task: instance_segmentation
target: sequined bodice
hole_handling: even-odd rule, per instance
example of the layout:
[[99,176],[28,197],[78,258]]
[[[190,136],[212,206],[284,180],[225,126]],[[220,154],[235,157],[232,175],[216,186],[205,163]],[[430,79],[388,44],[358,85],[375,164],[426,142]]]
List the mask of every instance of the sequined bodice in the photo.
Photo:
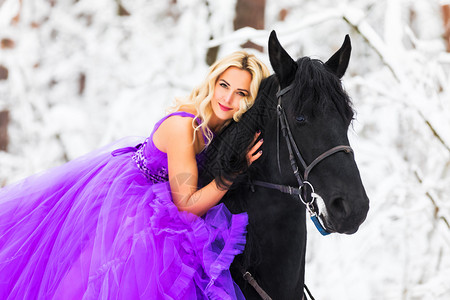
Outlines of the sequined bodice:
[[[145,153],[147,149],[147,146],[149,139],[148,137],[143,144],[139,148],[132,157],[135,162],[137,166],[150,181],[154,183],[163,182],[168,181],[167,160],[167,156],[159,160],[154,160],[155,157],[150,157],[156,162],[165,162],[165,164],[158,165],[157,163],[150,164],[149,162],[150,160],[146,157]],[[160,150],[159,152],[154,154],[163,154]]]

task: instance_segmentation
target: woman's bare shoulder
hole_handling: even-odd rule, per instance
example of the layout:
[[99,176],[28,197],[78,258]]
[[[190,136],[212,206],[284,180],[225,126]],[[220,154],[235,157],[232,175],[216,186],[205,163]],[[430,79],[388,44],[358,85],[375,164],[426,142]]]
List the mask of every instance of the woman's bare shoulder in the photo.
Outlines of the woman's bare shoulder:
[[192,138],[194,130],[192,126],[192,118],[174,115],[166,119],[154,133],[153,138],[153,142],[157,148],[166,153],[167,153],[167,148],[171,142],[176,141],[180,145],[192,145]]

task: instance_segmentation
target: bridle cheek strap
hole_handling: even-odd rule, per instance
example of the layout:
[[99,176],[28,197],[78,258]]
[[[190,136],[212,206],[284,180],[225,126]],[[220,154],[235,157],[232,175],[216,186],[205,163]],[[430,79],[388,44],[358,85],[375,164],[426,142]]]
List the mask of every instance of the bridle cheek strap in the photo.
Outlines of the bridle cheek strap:
[[[288,92],[295,86],[292,82],[291,84],[281,90],[279,86],[279,88],[277,93],[276,94],[276,98],[278,99],[277,112],[277,162],[278,168],[280,175],[282,174],[281,169],[279,150],[279,146],[280,144],[279,139],[280,125],[281,123],[281,131],[283,132],[283,136],[285,136],[289,131],[287,121],[283,112],[283,109],[281,105],[281,97]],[[282,115],[284,115],[284,119],[283,121]]]

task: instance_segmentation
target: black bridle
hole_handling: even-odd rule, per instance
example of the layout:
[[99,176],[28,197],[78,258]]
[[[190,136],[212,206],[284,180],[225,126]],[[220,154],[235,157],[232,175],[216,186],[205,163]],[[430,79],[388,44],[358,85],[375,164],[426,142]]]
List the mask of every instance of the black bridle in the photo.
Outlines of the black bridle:
[[[290,85],[278,91],[276,94],[278,100],[277,109],[277,161],[279,170],[281,175],[281,170],[279,150],[280,143],[279,138],[280,126],[282,134],[285,139],[289,154],[290,163],[295,177],[298,183],[298,188],[286,185],[277,184],[256,180],[250,182],[251,186],[255,185],[280,191],[280,192],[298,196],[300,200],[306,207],[316,227],[322,235],[327,235],[331,233],[320,223],[319,214],[316,210],[313,204],[316,198],[321,197],[314,192],[313,185],[308,181],[308,177],[312,169],[320,162],[326,158],[338,152],[343,151],[347,153],[353,152],[352,147],[345,145],[336,146],[324,152],[315,159],[308,165],[302,156],[296,144],[289,126],[285,111],[282,106],[282,96],[289,92],[294,86],[293,82]],[[262,299],[271,299],[269,295],[262,289],[254,279],[252,275],[241,266],[239,266],[241,272],[245,280],[254,287]],[[310,200],[307,200],[307,196],[306,185],[311,188]],[[303,177],[300,171],[296,159],[301,163],[304,170]],[[314,299],[305,284],[304,287],[310,298]],[[304,299],[306,299],[306,294],[303,295]]]

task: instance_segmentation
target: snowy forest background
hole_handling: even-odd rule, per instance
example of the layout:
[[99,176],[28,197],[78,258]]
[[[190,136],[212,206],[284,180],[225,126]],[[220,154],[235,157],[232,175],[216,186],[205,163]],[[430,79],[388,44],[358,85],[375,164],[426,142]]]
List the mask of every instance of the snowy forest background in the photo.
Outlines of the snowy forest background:
[[[293,57],[310,56],[326,60],[342,44],[345,34],[350,34],[353,46],[351,62],[343,83],[352,97],[357,114],[349,135],[371,203],[368,219],[354,236],[334,235],[323,237],[309,224],[306,282],[317,299],[450,299],[450,59],[448,7],[450,1],[434,0],[256,0],[263,14],[255,26],[238,29],[234,21],[243,11],[235,8],[243,1],[179,0],[0,0],[0,187],[35,173],[63,163],[124,136],[147,136],[176,96],[185,96],[204,76],[208,67],[207,60],[236,50],[250,40],[257,49],[247,49],[269,64],[266,44],[270,30],[275,29],[282,44]],[[251,21],[252,17],[247,14],[243,18]]]

